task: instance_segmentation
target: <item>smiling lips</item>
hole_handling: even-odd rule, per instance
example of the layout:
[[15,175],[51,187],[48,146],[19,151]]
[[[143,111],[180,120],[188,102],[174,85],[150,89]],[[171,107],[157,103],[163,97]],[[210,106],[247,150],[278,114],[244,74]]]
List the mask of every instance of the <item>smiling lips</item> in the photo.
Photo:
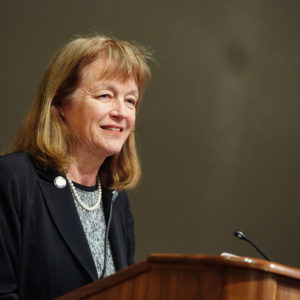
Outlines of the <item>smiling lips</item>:
[[106,126],[100,126],[102,129],[116,132],[122,132],[123,130],[123,128],[121,127],[109,125],[104,125]]

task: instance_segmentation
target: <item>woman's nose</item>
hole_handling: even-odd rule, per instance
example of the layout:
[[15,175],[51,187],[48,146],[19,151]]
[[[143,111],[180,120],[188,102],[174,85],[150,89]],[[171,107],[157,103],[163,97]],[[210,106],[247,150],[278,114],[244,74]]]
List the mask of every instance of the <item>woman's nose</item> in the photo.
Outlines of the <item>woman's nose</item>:
[[116,99],[114,102],[111,112],[111,115],[114,117],[121,118],[125,118],[127,114],[126,106],[125,105],[125,101],[124,103],[123,99]]

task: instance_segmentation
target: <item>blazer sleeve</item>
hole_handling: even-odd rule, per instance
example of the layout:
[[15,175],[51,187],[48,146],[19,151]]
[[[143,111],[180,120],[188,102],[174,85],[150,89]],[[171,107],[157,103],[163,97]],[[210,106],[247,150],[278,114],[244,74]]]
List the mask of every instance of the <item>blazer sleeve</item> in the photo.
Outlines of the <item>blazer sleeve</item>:
[[17,279],[18,275],[18,265],[20,250],[21,237],[20,214],[19,200],[18,186],[16,183],[16,177],[12,169],[2,160],[0,162],[0,299],[12,300],[13,299],[19,299]]

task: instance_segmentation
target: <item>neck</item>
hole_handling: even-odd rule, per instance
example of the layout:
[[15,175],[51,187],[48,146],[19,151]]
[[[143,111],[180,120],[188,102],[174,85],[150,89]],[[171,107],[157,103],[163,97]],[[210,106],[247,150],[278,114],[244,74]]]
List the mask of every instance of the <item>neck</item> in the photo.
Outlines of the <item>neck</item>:
[[78,153],[75,156],[75,160],[73,164],[70,165],[67,171],[68,174],[70,179],[75,182],[84,185],[88,186],[92,186],[96,184],[96,178],[100,168],[105,158],[94,157],[91,155],[85,155]]

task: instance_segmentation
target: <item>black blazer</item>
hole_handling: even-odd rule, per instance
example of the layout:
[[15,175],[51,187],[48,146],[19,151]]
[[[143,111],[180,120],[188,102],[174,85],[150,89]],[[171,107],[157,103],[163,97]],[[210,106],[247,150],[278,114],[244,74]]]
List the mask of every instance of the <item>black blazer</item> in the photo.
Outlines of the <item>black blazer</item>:
[[[56,171],[43,172],[35,167],[27,153],[14,153],[0,157],[0,299],[8,299],[37,300],[52,299],[97,279],[97,273],[87,240],[82,227],[69,186],[61,189],[54,186],[54,178],[59,175]],[[133,219],[125,192],[120,192],[114,204],[112,220],[109,237],[112,253],[117,271],[134,263],[134,238]],[[111,197],[111,192],[103,188],[102,198],[106,222],[108,218]]]

